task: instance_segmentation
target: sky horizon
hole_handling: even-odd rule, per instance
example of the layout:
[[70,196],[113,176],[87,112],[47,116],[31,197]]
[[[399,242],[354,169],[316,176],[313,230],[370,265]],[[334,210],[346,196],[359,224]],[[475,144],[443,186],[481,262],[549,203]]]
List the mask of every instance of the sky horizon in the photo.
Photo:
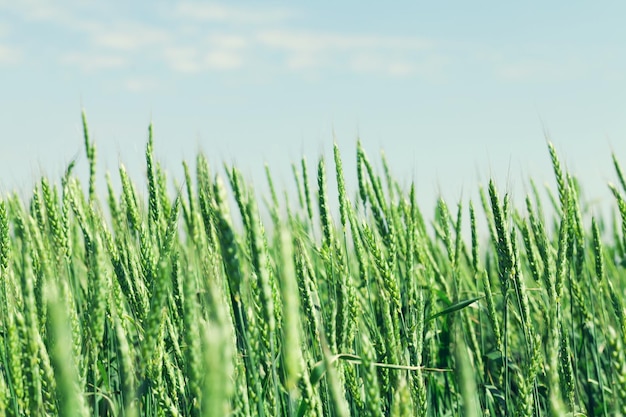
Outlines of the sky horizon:
[[0,1],[0,193],[18,190],[28,195],[41,174],[58,179],[69,162],[77,157],[77,173],[86,173],[80,113],[85,108],[92,138],[98,147],[99,189],[104,190],[104,171],[110,171],[116,184],[119,163],[123,163],[136,181],[142,180],[148,123],[154,122],[156,155],[173,178],[182,181],[182,159],[192,163],[199,149],[207,154],[215,170],[223,163],[235,163],[256,186],[264,184],[263,164],[269,164],[278,183],[290,186],[291,165],[305,155],[312,170],[322,154],[332,175],[332,142],[339,144],[349,180],[355,190],[354,160],[357,138],[379,168],[378,151],[384,150],[394,173],[405,186],[415,180],[419,196],[429,204],[441,193],[450,205],[473,194],[493,176],[502,194],[509,189],[522,204],[528,177],[555,187],[546,140],[552,140],[563,162],[581,180],[588,198],[612,205],[606,182],[617,180],[611,162],[611,151],[626,167],[626,33],[621,29],[626,4],[573,2],[506,4],[491,2],[470,5],[460,2],[441,4],[398,2],[393,7],[351,1],[306,3],[264,2],[263,8],[254,2],[92,2],[73,0],[61,4],[44,0]]

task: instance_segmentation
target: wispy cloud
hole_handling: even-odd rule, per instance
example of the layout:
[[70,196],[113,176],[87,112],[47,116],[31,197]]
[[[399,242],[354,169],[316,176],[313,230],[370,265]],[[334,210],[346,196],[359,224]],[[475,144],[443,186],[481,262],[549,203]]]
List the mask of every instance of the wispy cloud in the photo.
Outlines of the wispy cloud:
[[310,51],[334,49],[336,50],[375,49],[384,49],[414,51],[427,49],[433,46],[433,42],[431,40],[414,37],[400,37],[373,35],[357,35],[308,31],[278,30],[260,32],[257,37],[260,43],[267,46],[286,50],[297,51]]
[[5,65],[11,65],[16,64],[20,61],[21,55],[20,51],[15,48],[0,44],[0,64]]
[[141,93],[154,91],[159,89],[160,83],[157,79],[153,78],[130,78],[126,80],[124,84],[126,89],[131,92],[136,93]]
[[178,3],[174,11],[175,16],[183,19],[220,22],[239,24],[262,24],[282,22],[294,16],[293,10],[281,8],[265,8],[235,7],[230,5],[215,3],[194,2],[184,1]]
[[195,73],[212,70],[227,70],[236,69],[242,67],[244,60],[243,56],[236,51],[226,48],[211,50],[205,50],[200,48],[187,46],[185,47],[175,47],[167,48],[164,52],[164,59],[172,70],[183,73]]
[[198,72],[202,69],[199,64],[199,54],[196,48],[192,47],[168,47],[163,52],[163,57],[173,71],[185,73],[193,73]]
[[[161,66],[180,74],[240,70],[280,72],[288,71],[308,77],[313,74],[322,76],[334,72],[369,74],[390,77],[424,76],[442,69],[443,60],[436,60],[438,44],[429,38],[406,36],[390,36],[373,33],[356,34],[292,28],[301,17],[294,9],[281,7],[232,6],[227,3],[184,1],[152,10],[147,17],[140,14],[126,15],[122,20],[113,6],[95,5],[77,0],[61,6],[49,0],[26,0],[18,5],[0,0],[0,7],[7,7],[27,21],[45,22],[56,26],[55,30],[78,33],[75,45],[57,44],[59,62],[88,72],[116,70],[132,66],[136,68],[147,64],[155,68]],[[3,51],[0,60],[9,61],[9,51]]]
[[567,81],[579,78],[587,72],[587,64],[576,60],[559,60],[534,58],[536,59],[514,60],[497,64],[496,69],[496,75],[501,79],[512,82],[554,82]]
[[205,55],[203,59],[204,67],[208,69],[224,70],[240,68],[243,63],[243,58],[238,54],[228,50],[218,50],[209,52]]
[[284,54],[284,62],[287,68],[294,71],[309,70],[329,70],[352,71],[362,73],[374,73],[392,76],[407,76],[417,73],[424,56],[430,56],[435,47],[434,42],[430,39],[415,37],[402,37],[371,35],[360,35],[281,30],[272,30],[258,33],[255,40],[262,46],[268,49],[278,51]]
[[152,47],[166,44],[172,40],[172,34],[164,30],[143,24],[127,22],[123,24],[101,30],[95,30],[92,36],[92,41],[95,45],[115,50],[128,51],[134,51],[140,48]]
[[85,52],[70,52],[61,56],[60,61],[64,65],[77,67],[84,72],[91,72],[103,70],[119,69],[125,67],[127,63],[127,59],[118,55],[111,55],[97,54]]
[[[14,1],[0,0],[0,9],[8,10],[14,14],[19,16],[26,22],[48,23],[56,25],[70,31],[86,31],[98,23],[90,19],[86,18],[86,13],[96,7],[95,3],[86,3],[79,0],[69,1],[62,3],[50,0],[26,0]],[[100,16],[104,21],[105,16]]]
[[360,73],[385,73],[392,76],[407,76],[413,74],[416,70],[416,66],[412,63],[402,59],[388,60],[383,57],[370,54],[361,54],[359,55],[355,55],[350,61],[350,69],[355,72]]
[[0,1],[0,5],[3,9],[12,11],[17,13],[26,19],[32,21],[66,21],[68,16],[67,10],[58,6],[56,3],[44,0],[25,0],[17,2],[3,0]]
[[248,36],[234,34],[215,33],[208,35],[206,39],[209,45],[213,47],[226,49],[237,50],[243,49],[251,45],[250,40]]
[[535,79],[538,77],[544,77],[549,74],[552,75],[556,70],[549,65],[541,62],[522,62],[524,63],[519,63],[504,65],[497,69],[497,74],[503,79],[515,81],[521,81],[531,79]]

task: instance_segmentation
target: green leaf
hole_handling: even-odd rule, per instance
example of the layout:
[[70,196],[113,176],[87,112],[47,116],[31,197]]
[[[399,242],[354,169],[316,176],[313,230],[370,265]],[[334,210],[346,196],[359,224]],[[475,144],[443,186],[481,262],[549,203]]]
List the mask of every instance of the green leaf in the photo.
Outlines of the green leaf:
[[[376,367],[399,370],[406,370],[411,371],[420,370],[428,372],[450,372],[452,369],[429,368],[421,366],[416,366],[392,364],[373,362],[372,365]],[[327,369],[325,360],[321,360],[314,365],[310,373],[310,382],[312,386],[315,386],[322,378],[325,374]],[[328,363],[332,364],[338,360],[344,360],[351,363],[357,364],[361,364],[362,360],[359,356],[351,354],[337,354],[328,356]],[[297,413],[297,417],[303,417],[308,412],[308,406],[303,399],[301,401]]]
[[458,302],[436,313],[428,318],[427,321],[430,321],[440,316],[450,314],[460,310],[466,307],[483,298],[485,296],[476,297]]

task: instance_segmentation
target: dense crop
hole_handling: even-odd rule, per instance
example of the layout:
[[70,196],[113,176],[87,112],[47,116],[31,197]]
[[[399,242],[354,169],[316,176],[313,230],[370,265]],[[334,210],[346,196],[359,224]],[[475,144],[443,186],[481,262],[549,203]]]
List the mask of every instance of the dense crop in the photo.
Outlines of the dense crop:
[[[523,211],[512,207],[507,196],[501,199],[493,181],[481,192],[480,209],[458,205],[454,212],[440,199],[432,222],[426,221],[416,203],[415,189],[402,190],[384,162],[384,175],[378,175],[359,144],[357,150],[358,191],[353,199],[347,191],[338,148],[334,148],[334,170],[321,158],[314,174],[303,159],[293,170],[298,192],[296,203],[278,197],[269,172],[268,222],[264,225],[255,193],[236,168],[227,167],[223,176],[212,173],[204,155],[198,155],[194,174],[184,163],[185,180],[178,195],[168,195],[166,174],[154,159],[151,127],[146,151],[147,202],[121,166],[121,193],[107,176],[108,198],[101,202],[96,185],[96,152],[83,117],[86,153],[91,166],[86,194],[70,166],[58,185],[43,177],[27,202],[14,195],[0,197],[0,415],[17,416],[250,416],[446,416],[616,415],[626,413],[626,317],[623,304],[626,258],[626,182],[614,157],[619,186],[611,186],[619,218],[607,223],[582,211],[577,180],[562,168],[553,146],[548,145],[558,188],[545,209],[534,184]],[[479,214],[487,219],[489,242],[482,249],[476,224]],[[329,201],[328,175],[336,176],[338,203]],[[468,221],[472,236],[465,240],[461,228]]]

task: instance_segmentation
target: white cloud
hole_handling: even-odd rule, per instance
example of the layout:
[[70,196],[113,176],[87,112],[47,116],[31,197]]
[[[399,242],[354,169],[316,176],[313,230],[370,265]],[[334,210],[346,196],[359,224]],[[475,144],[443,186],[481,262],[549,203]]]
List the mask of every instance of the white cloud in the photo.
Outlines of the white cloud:
[[170,40],[171,38],[170,34],[164,31],[146,25],[130,24],[126,24],[119,28],[107,28],[104,30],[98,30],[93,36],[93,42],[97,45],[116,50],[133,51],[137,49],[149,46],[160,45]]
[[535,60],[518,61],[514,63],[502,64],[496,67],[496,74],[501,78],[508,81],[522,82],[525,81],[537,81],[541,82],[552,81],[562,81],[576,78],[580,76],[585,70],[584,66],[571,62],[553,62],[546,60],[533,59]]
[[225,49],[217,49],[206,51],[202,51],[198,48],[192,47],[180,47],[178,48],[167,48],[164,53],[164,58],[168,64],[173,70],[184,73],[195,73],[210,70],[227,70],[236,69],[242,67],[244,60],[241,54],[231,50]]
[[125,85],[126,89],[132,92],[137,93],[142,93],[146,92],[153,91],[159,88],[159,83],[156,79],[150,78],[130,78],[125,81]]
[[350,60],[350,69],[355,72],[364,73],[378,73],[396,77],[409,76],[414,74],[417,70],[416,65],[400,58],[388,58],[383,56],[371,54],[361,54]]
[[[27,0],[12,3],[0,1],[0,7],[9,8],[24,20],[44,21],[77,41],[70,44],[59,44],[59,61],[65,65],[76,66],[82,71],[117,70],[125,67],[160,66],[182,74],[243,69],[263,69],[274,73],[286,70],[308,77],[314,72],[321,76],[335,71],[374,74],[393,77],[423,75],[432,72],[432,58],[440,46],[430,39],[416,36],[391,36],[368,33],[356,34],[294,29],[294,11],[290,9],[249,6],[232,6],[228,3],[189,1],[162,4],[154,16],[164,20],[158,23],[154,20],[141,14],[124,16],[110,5],[79,0],[70,0],[62,6],[51,0]],[[10,56],[8,51],[0,49],[0,62],[8,61]],[[23,53],[36,55],[41,51],[26,51]],[[130,89],[137,88],[137,83],[130,83]]]
[[207,42],[212,46],[217,48],[228,49],[242,49],[250,46],[250,41],[246,36],[229,34],[212,34],[207,37]]
[[262,46],[270,50],[279,50],[285,54],[284,63],[289,70],[297,71],[316,70],[335,70],[377,74],[388,76],[408,76],[424,72],[421,67],[420,61],[433,54],[434,42],[429,39],[417,37],[406,37],[367,35],[355,35],[347,34],[273,30],[260,32],[255,39]]
[[329,33],[310,32],[272,30],[258,33],[258,40],[261,44],[271,47],[285,50],[296,51],[305,51],[326,50],[331,49],[335,50],[376,49],[385,49],[411,51],[420,51],[431,48],[433,44],[432,40],[415,37],[402,37],[371,35],[356,35]]
[[250,40],[246,36],[227,33],[213,33],[201,37],[201,42],[187,42],[178,39],[177,44],[170,45],[162,51],[162,57],[169,67],[175,71],[185,73],[194,73],[213,70],[228,70],[241,68],[245,61],[246,49],[251,46]]
[[274,9],[260,8],[253,9],[249,8],[228,6],[224,4],[183,1],[178,4],[175,10],[175,14],[179,17],[184,19],[206,21],[212,21],[241,24],[254,24],[275,23],[283,21],[293,16],[292,12],[286,9],[282,9],[278,8]]
[[117,55],[106,55],[76,52],[75,52],[65,54],[61,58],[61,63],[68,66],[74,66],[85,72],[90,72],[107,69],[119,69],[127,65],[127,61],[124,57]]
[[393,76],[407,76],[411,75],[416,71],[413,65],[408,63],[402,62],[393,62],[388,64],[386,69],[389,74]]
[[0,2],[0,8],[11,11],[26,21],[35,22],[43,22],[55,24],[67,30],[74,31],[76,30],[84,32],[88,30],[97,23],[87,17],[83,12],[84,6],[88,5],[87,9],[92,9],[98,6],[93,2],[85,3],[81,1],[73,1],[59,2],[47,0],[22,0],[18,1],[10,1]]
[[207,53],[204,59],[205,68],[210,69],[222,70],[235,69],[242,67],[243,60],[240,55],[227,50],[217,50]]
[[288,69],[297,71],[300,70],[313,69],[317,69],[322,68],[329,65],[328,59],[319,55],[319,53],[317,56],[309,53],[294,53],[287,58],[286,63]]
[[192,47],[168,47],[163,52],[163,57],[167,63],[173,70],[184,73],[194,73],[200,71],[201,67],[199,63],[199,54],[196,48]]
[[41,21],[59,21],[66,22],[69,16],[66,9],[64,9],[57,4],[53,2],[42,0],[24,0],[17,2],[3,2],[4,8],[12,10],[19,13],[28,20]]
[[0,44],[0,64],[6,65],[10,65],[15,64],[19,62],[21,58],[21,53],[15,48],[11,48],[11,47]]

